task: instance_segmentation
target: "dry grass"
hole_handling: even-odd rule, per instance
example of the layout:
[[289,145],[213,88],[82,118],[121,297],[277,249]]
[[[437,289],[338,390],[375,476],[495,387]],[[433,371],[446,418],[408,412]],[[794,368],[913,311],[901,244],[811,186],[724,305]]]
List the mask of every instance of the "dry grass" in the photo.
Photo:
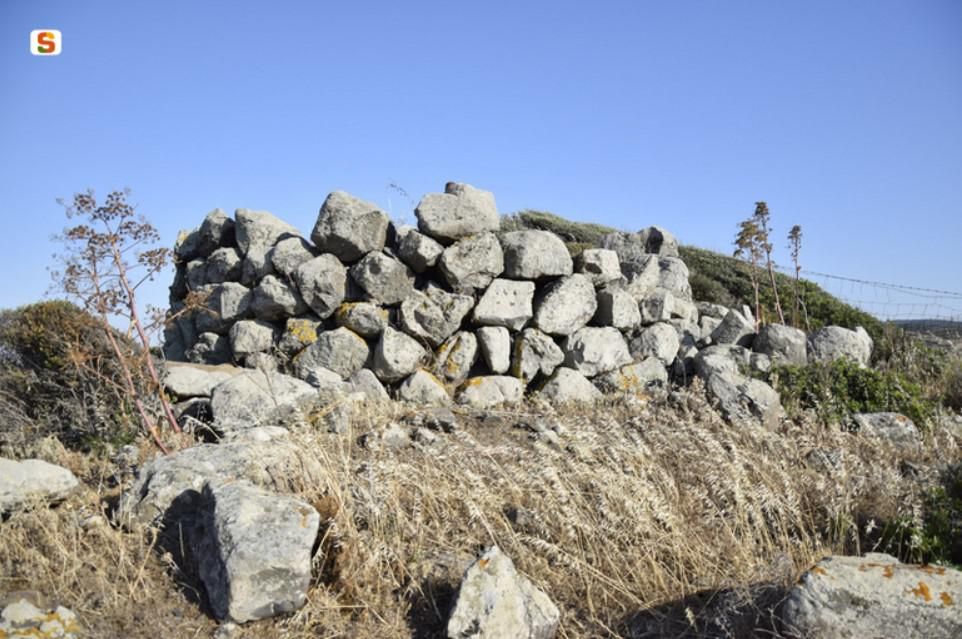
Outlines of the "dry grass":
[[[352,432],[336,435],[317,432],[306,424],[294,430],[307,452],[321,459],[327,471],[323,481],[298,491],[327,517],[310,604],[292,616],[250,624],[237,637],[432,637],[441,631],[462,570],[481,547],[496,542],[557,603],[563,614],[560,637],[644,636],[636,616],[668,622],[673,636],[704,633],[720,624],[701,593],[743,589],[751,584],[789,585],[812,560],[834,551],[855,551],[864,523],[910,512],[918,503],[920,481],[904,477],[893,450],[878,442],[801,423],[778,432],[724,424],[694,391],[664,402],[612,401],[595,409],[554,412],[544,406],[527,406],[530,413],[508,412],[464,417],[457,433],[439,434],[437,444],[397,450],[359,445],[362,435],[405,417],[397,407],[368,410],[355,417]],[[52,595],[77,612],[94,637],[209,637],[217,626],[204,613],[203,597],[147,537],[101,524],[81,525],[87,515],[99,512],[117,491],[107,487],[110,465],[61,450],[48,453],[83,477],[85,490],[58,508],[17,515],[0,525],[0,592],[28,588]],[[913,461],[922,468],[960,457],[957,442],[937,431]],[[538,435],[522,424],[559,425],[559,437]],[[759,604],[750,625],[764,625],[765,608]]]

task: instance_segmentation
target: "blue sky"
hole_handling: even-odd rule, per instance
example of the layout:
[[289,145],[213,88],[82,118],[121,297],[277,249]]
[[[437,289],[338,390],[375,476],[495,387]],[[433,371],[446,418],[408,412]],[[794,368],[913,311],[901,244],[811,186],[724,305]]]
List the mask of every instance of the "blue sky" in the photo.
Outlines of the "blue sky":
[[[169,245],[180,228],[195,226],[211,208],[266,208],[308,233],[326,193],[339,188],[389,207],[396,217],[412,219],[411,204],[387,185],[400,184],[414,200],[454,179],[494,191],[502,213],[530,207],[632,230],[661,223],[685,242],[730,253],[736,222],[751,213],[756,199],[768,200],[779,237],[795,222],[804,227],[803,263],[809,269],[853,277],[955,290],[962,287],[962,3],[952,0],[814,2],[296,2],[152,2],[2,0],[0,7],[0,262],[5,276],[0,308],[38,300],[48,287],[53,235],[66,223],[55,200],[91,186],[100,194],[126,186]],[[60,28],[65,42],[62,56],[43,58],[28,54],[28,33],[35,28]],[[160,305],[166,298],[166,280],[146,290],[148,301]],[[788,260],[780,240],[778,259]]]

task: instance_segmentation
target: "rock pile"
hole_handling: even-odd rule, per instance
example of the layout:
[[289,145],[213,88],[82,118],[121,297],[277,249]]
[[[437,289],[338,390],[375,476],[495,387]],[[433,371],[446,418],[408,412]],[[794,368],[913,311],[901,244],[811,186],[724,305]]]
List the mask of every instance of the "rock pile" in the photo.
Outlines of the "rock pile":
[[[573,260],[561,238],[544,230],[502,231],[494,195],[466,184],[448,183],[443,193],[426,194],[416,208],[417,228],[395,225],[377,205],[337,191],[325,199],[309,240],[268,212],[238,209],[232,219],[219,209],[209,213],[199,228],[181,235],[175,248],[177,271],[171,290],[172,322],[165,336],[165,354],[169,360],[211,364],[231,363],[263,370],[290,393],[302,393],[305,386],[357,389],[368,395],[436,405],[456,402],[484,408],[537,392],[551,401],[591,401],[604,392],[638,392],[664,385],[670,376],[701,375],[729,418],[778,416],[781,407],[773,390],[747,373],[748,368],[768,369],[773,361],[793,363],[847,356],[865,364],[872,344],[865,333],[830,326],[811,336],[786,326],[768,326],[757,336],[750,312],[695,302],[675,237],[655,226],[636,233],[612,233]],[[250,382],[233,379],[237,410],[246,410],[243,397]],[[187,300],[205,298],[204,309],[181,313]]]

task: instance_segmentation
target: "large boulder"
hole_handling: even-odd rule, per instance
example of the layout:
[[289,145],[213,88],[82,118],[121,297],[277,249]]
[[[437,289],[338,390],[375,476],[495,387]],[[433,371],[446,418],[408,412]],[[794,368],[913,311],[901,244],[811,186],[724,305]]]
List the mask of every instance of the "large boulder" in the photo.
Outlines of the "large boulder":
[[594,315],[597,309],[597,301],[594,286],[586,276],[579,274],[574,274],[554,281],[547,285],[536,302],[533,323],[538,329],[553,335],[568,336],[584,326]]
[[711,344],[735,344],[748,347],[752,345],[755,335],[755,324],[753,319],[732,308],[725,316],[711,335]]
[[79,482],[72,472],[65,468],[37,459],[29,459],[21,461],[0,458],[0,514],[29,509],[36,504],[43,504],[62,501],[79,486]]
[[275,491],[287,493],[302,485],[309,485],[321,481],[323,469],[315,456],[291,439],[287,431],[278,427],[261,427],[231,434],[217,444],[203,444],[154,458],[139,469],[135,480],[121,495],[116,516],[117,521],[128,527],[177,522],[178,518],[191,516],[198,511],[201,490],[208,479],[245,479]]
[[646,255],[654,255],[672,257],[679,257],[677,241],[671,233],[658,226],[652,226],[635,233],[616,232],[604,236],[601,241],[601,247],[616,251],[622,263],[634,261]]
[[916,450],[920,446],[922,438],[918,428],[911,419],[901,414],[890,412],[881,412],[877,413],[861,413],[853,416],[853,420],[858,431],[864,435],[888,441],[895,446],[906,451]]
[[655,357],[650,357],[640,362],[630,364],[600,376],[593,381],[599,389],[606,393],[617,393],[638,394],[665,388],[668,382],[668,373],[664,363]]
[[521,330],[533,315],[532,303],[534,298],[535,288],[534,282],[503,279],[495,279],[490,284],[474,309],[473,318],[475,323],[487,326],[501,326],[516,331]]
[[162,380],[165,391],[180,400],[188,399],[196,397],[210,397],[213,388],[220,383],[242,372],[243,369],[225,366],[216,367],[168,361],[165,365]]
[[564,365],[578,371],[587,377],[592,377],[618,369],[632,362],[632,357],[622,335],[615,327],[584,327],[565,339],[562,346],[565,357]]
[[464,318],[474,305],[474,299],[470,296],[450,293],[438,287],[429,287],[426,292],[416,291],[402,303],[399,312],[399,325],[402,330],[415,338],[426,341],[433,346],[437,346],[459,329]]
[[207,295],[204,308],[198,311],[195,316],[196,329],[200,332],[212,332],[222,334],[227,333],[235,321],[249,317],[251,313],[250,305],[252,298],[250,289],[238,283],[232,282],[227,282],[220,284],[200,287],[200,292]]
[[242,255],[246,256],[252,252],[264,253],[271,248],[281,240],[290,237],[299,237],[299,232],[294,227],[265,211],[254,211],[247,209],[236,209],[235,214],[236,241]]
[[373,370],[380,381],[389,383],[398,381],[410,375],[416,371],[426,354],[425,350],[417,340],[405,334],[390,327],[386,327],[381,336],[374,352],[373,363]]
[[631,339],[630,346],[631,355],[640,360],[655,356],[664,365],[670,365],[675,359],[680,347],[680,341],[677,332],[673,326],[667,323],[661,322],[650,325],[642,330],[637,336]]
[[521,380],[515,377],[496,375],[469,378],[462,386],[457,396],[457,403],[476,408],[489,408],[506,403],[512,403],[519,402],[523,398],[524,386]]
[[563,241],[555,233],[539,230],[524,230],[505,233],[500,237],[504,255],[504,275],[508,278],[528,280],[535,280],[570,275],[573,271],[572,259]]
[[495,233],[486,232],[470,236],[460,240],[445,249],[439,261],[440,270],[448,285],[455,291],[469,293],[476,289],[485,289],[492,280],[502,273],[504,266],[503,251]]
[[426,371],[419,369],[404,380],[398,387],[398,400],[428,406],[445,406],[451,404],[451,397],[443,384],[433,375]]
[[528,328],[515,336],[511,367],[511,375],[520,378],[527,384],[540,374],[546,376],[552,374],[556,368],[563,363],[565,356],[562,350],[549,335],[536,329]]
[[334,255],[344,262],[352,262],[373,251],[380,251],[384,248],[389,222],[388,216],[376,205],[341,191],[335,191],[326,198],[320,210],[319,215],[310,238],[320,250]]
[[444,194],[429,194],[424,196],[415,210],[419,231],[445,244],[474,234],[497,231],[500,226],[500,219],[493,194],[462,183],[447,183]]
[[862,366],[867,366],[870,360],[873,346],[873,341],[863,327],[857,327],[854,331],[838,326],[828,326],[818,330],[809,337],[808,346],[808,358],[810,362],[831,362],[842,358],[846,358]]
[[789,365],[805,365],[807,361],[807,337],[804,331],[796,328],[780,324],[767,324],[761,328],[752,345],[754,351],[768,355],[774,363]]
[[397,254],[415,273],[422,273],[436,265],[443,252],[444,248],[440,243],[410,227],[403,227],[397,231]]
[[305,604],[311,580],[312,551],[320,526],[320,515],[310,504],[290,496],[273,494],[244,481],[213,481],[205,482],[201,492],[200,506],[201,516],[192,537],[193,554],[199,559],[198,572],[206,590],[212,611],[217,618],[240,623],[292,612]]
[[464,639],[468,637],[479,637],[525,639],[553,639],[560,623],[560,612],[547,595],[518,572],[510,558],[503,554],[497,546],[492,546],[484,552],[478,560],[468,568],[462,580],[455,605],[447,625],[447,636],[451,639]]
[[218,208],[208,213],[197,232],[197,257],[208,257],[220,247],[231,248],[236,246],[235,222],[223,210]]
[[254,316],[259,319],[272,321],[303,314],[307,311],[307,305],[298,291],[291,285],[274,275],[266,275],[253,290],[250,308]]
[[863,557],[831,556],[822,560],[802,576],[779,609],[785,636],[827,639],[874,637],[924,637],[928,639],[948,639],[962,636],[962,617],[958,610],[962,597],[962,572],[946,567],[901,564],[896,558],[884,554],[870,553]]
[[370,252],[350,269],[351,278],[372,298],[378,302],[387,306],[397,305],[405,300],[414,290],[414,274],[404,263],[382,252]]
[[271,251],[271,262],[275,272],[289,279],[293,278],[293,275],[301,264],[310,260],[317,256],[317,250],[301,237],[291,237],[280,240]]
[[613,250],[597,248],[589,248],[582,251],[575,260],[575,272],[580,273],[589,278],[596,287],[603,286],[621,280],[622,274],[618,254]]
[[275,333],[275,327],[267,322],[255,320],[242,320],[232,326],[229,333],[232,351],[235,357],[240,358],[250,354],[270,351],[274,343]]
[[344,300],[346,295],[348,274],[344,266],[333,254],[323,254],[301,263],[294,272],[293,278],[304,301],[319,318],[324,319],[330,317]]
[[618,285],[611,285],[597,290],[597,309],[592,321],[599,326],[611,326],[621,330],[630,330],[640,325],[642,318],[638,303],[631,294]]
[[435,361],[434,372],[442,381],[456,384],[466,379],[478,356],[478,340],[472,332],[462,331],[457,333],[443,343],[435,355]]
[[315,396],[317,392],[315,388],[301,380],[275,372],[269,372],[257,369],[234,376],[214,387],[211,396],[211,408],[214,429],[222,433],[226,433],[255,427],[278,411],[298,404],[301,400]]
[[334,317],[338,326],[346,328],[366,338],[374,338],[381,334],[389,322],[389,311],[369,302],[349,302],[341,305],[335,313]]
[[342,327],[320,333],[315,341],[294,358],[294,367],[300,379],[306,379],[310,372],[317,368],[322,368],[335,372],[345,380],[365,366],[370,353],[367,343],[361,336],[346,328]]
[[507,328],[496,326],[486,326],[478,329],[475,332],[485,364],[491,372],[498,374],[506,373],[510,369],[512,344],[510,334]]
[[207,259],[205,264],[204,279],[206,284],[217,284],[229,281],[236,281],[241,277],[242,259],[236,248],[230,247],[222,247],[215,250]]
[[582,374],[570,368],[559,367],[538,391],[538,395],[553,403],[567,403],[571,402],[586,403],[593,403],[602,397],[601,392]]

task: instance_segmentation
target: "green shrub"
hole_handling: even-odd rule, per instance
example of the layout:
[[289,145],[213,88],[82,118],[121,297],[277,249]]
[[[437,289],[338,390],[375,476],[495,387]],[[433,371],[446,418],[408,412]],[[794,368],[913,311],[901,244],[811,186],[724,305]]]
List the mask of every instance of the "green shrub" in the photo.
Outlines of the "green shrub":
[[[5,419],[0,424],[0,443],[19,445],[36,438],[54,434],[70,447],[88,449],[109,442],[129,441],[135,432],[128,416],[128,404],[116,388],[120,373],[113,351],[101,326],[95,319],[74,305],[64,301],[47,301],[0,312],[0,408]],[[133,345],[121,335],[115,334],[118,343],[132,353]]]
[[865,412],[896,412],[906,415],[922,429],[934,415],[934,403],[925,397],[919,385],[908,380],[898,372],[864,368],[845,358],[829,363],[817,363],[804,366],[781,366],[774,369],[771,376],[772,385],[779,391],[784,406],[791,412],[807,409],[813,409],[825,425],[846,420],[853,414]]

